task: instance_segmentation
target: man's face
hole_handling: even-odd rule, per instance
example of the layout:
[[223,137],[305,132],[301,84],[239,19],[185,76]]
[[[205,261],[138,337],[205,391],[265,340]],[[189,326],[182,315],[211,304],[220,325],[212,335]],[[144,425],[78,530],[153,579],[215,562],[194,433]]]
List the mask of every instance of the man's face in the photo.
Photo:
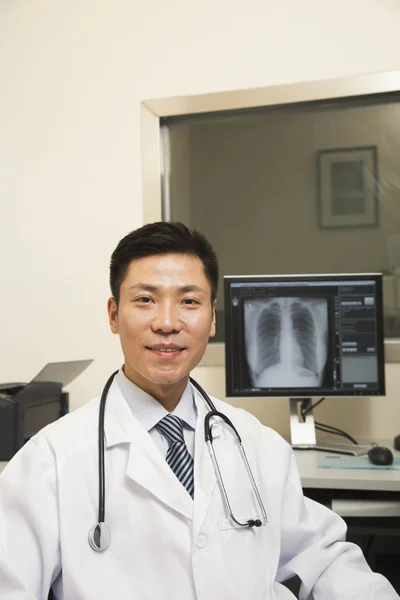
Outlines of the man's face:
[[120,288],[120,298],[118,311],[113,297],[107,302],[111,331],[120,335],[121,344],[125,359],[124,371],[126,376],[142,389],[158,399],[171,391],[174,386],[181,393],[186,385],[188,373],[197,365],[203,356],[209,338],[215,335],[215,302],[211,305],[211,286],[205,275],[203,264],[199,258],[183,254],[167,254],[140,258],[132,261]]

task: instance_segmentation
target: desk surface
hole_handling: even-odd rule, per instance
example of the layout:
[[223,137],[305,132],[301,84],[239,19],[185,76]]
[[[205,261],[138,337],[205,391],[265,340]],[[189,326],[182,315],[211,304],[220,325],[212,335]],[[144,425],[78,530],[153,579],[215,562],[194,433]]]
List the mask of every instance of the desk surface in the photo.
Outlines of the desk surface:
[[[295,450],[295,455],[302,483],[303,488],[312,488],[366,490],[391,491],[400,491],[400,470],[376,469],[367,470],[323,468],[318,468],[318,464],[322,457],[329,455],[324,451],[306,450]],[[383,446],[389,447],[395,456],[400,456],[400,452],[394,451],[392,443],[387,442],[378,442]]]
[[[377,518],[386,517],[399,519],[400,513],[400,470],[374,469],[366,470],[323,468],[318,467],[319,460],[329,454],[322,451],[310,450],[295,450],[295,455],[302,483],[303,489],[314,489],[314,498],[322,500],[323,490],[327,490],[328,496],[332,496],[329,506],[335,512],[343,517],[353,517]],[[378,441],[379,444],[390,448],[395,456],[399,456],[389,441]],[[382,492],[371,500],[363,494],[370,491],[373,493]],[[399,497],[384,497],[387,492],[397,492]],[[350,498],[343,497],[340,491],[349,490]],[[361,498],[351,496],[361,490]],[[338,490],[338,497],[335,497],[335,490]]]

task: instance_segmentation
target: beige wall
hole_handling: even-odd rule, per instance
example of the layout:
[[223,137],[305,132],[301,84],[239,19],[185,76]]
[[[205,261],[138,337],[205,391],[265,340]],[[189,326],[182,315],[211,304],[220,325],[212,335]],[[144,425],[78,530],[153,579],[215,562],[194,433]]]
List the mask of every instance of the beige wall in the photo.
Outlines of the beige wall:
[[[108,331],[105,308],[108,291],[108,262],[111,251],[122,234],[142,223],[140,139],[140,101],[146,98],[210,92],[397,69],[400,65],[398,40],[399,8],[397,0],[320,2],[316,0],[275,2],[254,0],[245,3],[222,0],[155,2],[88,0],[4,0],[0,5],[0,223],[1,292],[0,297],[0,381],[29,380],[47,361],[94,357],[95,363],[70,388],[73,409],[98,392],[109,372],[122,362],[118,344]],[[197,375],[212,393],[224,394],[220,370],[200,368]],[[400,376],[397,365],[389,370],[389,404],[394,406]],[[263,421],[272,422],[272,411],[262,409]],[[371,430],[375,432],[375,404],[371,404]],[[395,419],[387,417],[392,433],[396,428]]]

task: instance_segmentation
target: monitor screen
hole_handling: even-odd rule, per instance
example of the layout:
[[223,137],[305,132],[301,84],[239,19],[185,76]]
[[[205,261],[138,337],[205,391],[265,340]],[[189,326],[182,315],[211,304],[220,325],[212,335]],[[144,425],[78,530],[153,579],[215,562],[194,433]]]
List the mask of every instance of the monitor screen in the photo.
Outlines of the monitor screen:
[[224,276],[226,343],[226,396],[282,396],[291,397],[369,395],[385,395],[382,284],[381,274],[320,275]]

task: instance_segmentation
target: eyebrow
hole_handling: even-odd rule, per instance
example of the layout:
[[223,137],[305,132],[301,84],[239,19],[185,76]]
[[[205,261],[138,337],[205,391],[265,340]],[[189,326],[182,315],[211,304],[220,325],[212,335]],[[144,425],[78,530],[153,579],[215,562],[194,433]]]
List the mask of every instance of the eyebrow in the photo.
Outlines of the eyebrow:
[[[149,284],[141,282],[133,285],[128,288],[129,291],[133,291],[140,290],[147,291],[152,293],[156,293],[159,289],[159,287]],[[199,292],[205,293],[205,290],[198,286],[193,284],[191,284],[180,287],[178,291],[182,293]]]
[[144,291],[154,292],[157,291],[157,287],[150,284],[146,284],[141,282],[138,283],[133,285],[128,288],[129,291],[143,290]]

